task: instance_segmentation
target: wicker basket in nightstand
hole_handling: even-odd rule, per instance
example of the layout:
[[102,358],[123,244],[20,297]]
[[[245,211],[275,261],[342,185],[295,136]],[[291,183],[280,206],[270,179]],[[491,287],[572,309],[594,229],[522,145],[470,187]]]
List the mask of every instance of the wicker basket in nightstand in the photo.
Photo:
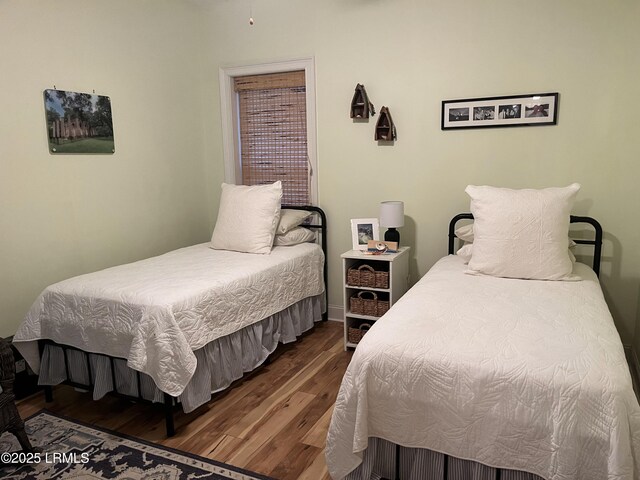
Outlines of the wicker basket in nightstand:
[[363,264],[349,269],[347,276],[347,284],[351,286],[355,286],[373,288],[388,288],[389,282],[389,272],[387,271],[374,269],[370,264],[365,263]]
[[344,340],[345,348],[355,348],[366,330],[390,309],[397,300],[405,293],[408,288],[409,247],[403,247],[396,253],[377,255],[368,255],[364,252],[353,250],[340,255],[343,261],[344,301]]
[[382,316],[389,308],[389,301],[379,299],[377,293],[372,291],[364,290],[350,297],[350,313],[378,317]]

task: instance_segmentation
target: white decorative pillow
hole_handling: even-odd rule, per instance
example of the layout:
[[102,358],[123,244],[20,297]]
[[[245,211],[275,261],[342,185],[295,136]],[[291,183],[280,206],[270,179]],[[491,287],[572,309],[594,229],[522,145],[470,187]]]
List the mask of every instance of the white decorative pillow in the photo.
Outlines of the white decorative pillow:
[[455,230],[455,235],[463,241],[468,243],[472,243],[474,239],[473,228],[473,224],[469,224],[460,227]]
[[[474,238],[473,233],[473,225],[471,224],[460,227],[455,230],[455,235],[463,241],[464,245],[456,251],[456,255],[462,257],[465,263],[468,263],[471,258],[473,251],[473,242]],[[568,254],[573,264],[576,262],[576,258],[571,249],[577,246],[575,241],[568,237]]]
[[[455,233],[456,237],[463,241],[463,242],[472,244],[474,240],[473,224],[468,224],[470,225],[465,225],[460,227],[456,229],[454,233]],[[568,236],[568,248],[573,248],[577,246],[577,243],[572,239]]]
[[565,280],[572,279],[571,274],[573,265],[568,253],[567,242],[571,209],[580,185],[575,183],[565,188],[530,189],[516,190],[484,186],[468,186],[465,190],[471,198],[471,211],[474,216],[473,231],[474,235],[473,250],[468,273],[484,274],[501,277],[544,280]]
[[[470,261],[473,253],[473,243],[465,243],[461,248],[456,251],[456,255],[462,258],[466,264]],[[576,263],[576,258],[571,249],[576,245],[573,240],[569,239],[569,246],[568,253],[570,260],[571,258],[572,263]]]
[[464,245],[458,250],[457,249],[456,255],[459,256],[463,259],[465,263],[469,262],[472,256],[472,252],[473,244],[469,243],[468,243]]
[[276,235],[284,234],[301,224],[305,220],[312,215],[312,212],[304,210],[281,209],[281,213],[279,223],[276,230]]
[[312,242],[316,240],[316,233],[306,228],[302,227],[296,227],[283,234],[276,234],[274,244],[276,246],[289,246],[296,245],[301,243]]
[[211,248],[225,250],[230,250],[249,253],[267,254],[271,252],[276,228],[279,220],[282,191],[281,182],[277,180],[274,184],[251,186],[222,184],[222,190],[218,216],[211,240]]

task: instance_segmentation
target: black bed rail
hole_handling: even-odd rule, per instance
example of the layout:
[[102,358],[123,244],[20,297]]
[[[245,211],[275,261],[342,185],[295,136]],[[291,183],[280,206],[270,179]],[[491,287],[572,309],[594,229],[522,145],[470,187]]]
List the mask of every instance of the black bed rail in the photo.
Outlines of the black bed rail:
[[594,249],[593,260],[593,270],[599,278],[600,270],[602,246],[603,232],[601,224],[598,221],[591,217],[585,216],[571,216],[570,218],[571,223],[586,223],[592,226],[595,232],[593,240],[583,239],[572,239],[575,243],[583,245],[593,245]]
[[[584,216],[578,216],[570,215],[570,223],[586,223],[592,226],[594,230],[594,237],[592,240],[584,239],[573,239],[577,244],[586,245],[593,245],[594,249],[592,267],[597,276],[599,276],[600,270],[602,246],[603,231],[599,222],[592,217]],[[461,220],[474,220],[472,213],[460,213],[453,217],[449,224],[448,243],[448,254],[454,254],[454,242],[456,237],[455,232],[457,222]]]
[[455,233],[457,221],[468,219],[473,220],[474,218],[471,213],[460,213],[453,217],[449,224],[448,241],[448,254],[454,254],[454,242],[457,237]]
[[[96,380],[95,374],[91,366],[89,355],[94,355],[103,357],[108,359],[111,372],[111,377],[113,390],[109,393],[126,399],[150,404],[155,403],[151,400],[146,399],[142,396],[141,379],[141,372],[131,369],[135,374],[137,395],[131,395],[119,392],[116,377],[115,360],[120,360],[126,362],[127,358],[109,356],[105,354],[93,353],[84,351],[78,348],[56,342],[48,339],[41,339],[39,343],[40,357],[43,358],[44,350],[47,345],[60,348],[63,351],[66,380],[61,383],[83,390],[87,390],[93,392]],[[86,384],[73,381],[70,373],[68,351],[73,350],[81,353],[85,362],[90,382]],[[174,407],[179,404],[178,398],[163,392],[164,397],[163,402],[165,417],[166,432],[168,437],[175,436],[175,426],[173,414]],[[45,402],[49,403],[53,401],[53,390],[51,385],[44,385]]]
[[327,310],[322,314],[322,320],[325,321],[328,319],[328,266],[327,243],[327,220],[325,212],[320,207],[304,205],[282,205],[281,209],[303,210],[317,213],[320,219],[320,223],[302,224],[306,228],[319,229],[321,234],[321,247],[325,256],[323,271],[325,290],[325,298],[326,300],[325,305]]

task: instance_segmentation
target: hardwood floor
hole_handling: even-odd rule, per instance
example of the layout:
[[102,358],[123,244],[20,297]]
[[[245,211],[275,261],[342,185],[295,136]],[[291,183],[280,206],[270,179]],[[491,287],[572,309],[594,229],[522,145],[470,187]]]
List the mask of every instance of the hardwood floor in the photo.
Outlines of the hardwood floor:
[[282,480],[314,480],[329,479],[324,458],[324,445],[333,406],[342,377],[351,358],[351,353],[343,351],[342,324],[337,322],[324,322],[293,344],[280,346],[273,356],[271,363],[246,376],[231,388],[214,396],[213,400],[190,414],[176,413],[177,435],[169,439],[165,437],[164,415],[161,407],[132,403],[109,395],[95,403],[89,393],[79,393],[67,385],[54,388],[54,401],[46,405],[42,393],[19,401],[18,407],[23,419],[43,408],[88,423],[237,466]]

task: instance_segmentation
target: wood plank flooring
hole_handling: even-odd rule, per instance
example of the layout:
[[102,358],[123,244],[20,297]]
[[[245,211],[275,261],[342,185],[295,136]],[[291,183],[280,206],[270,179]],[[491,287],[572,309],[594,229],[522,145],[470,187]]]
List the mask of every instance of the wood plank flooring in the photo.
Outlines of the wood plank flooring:
[[283,480],[314,480],[329,479],[324,456],[324,445],[333,407],[341,379],[351,358],[351,352],[343,352],[342,323],[324,321],[293,344],[280,346],[273,356],[271,363],[246,376],[230,389],[215,395],[213,400],[190,414],[175,413],[177,435],[169,439],[165,437],[164,415],[161,407],[131,403],[125,400],[108,396],[97,402],[92,401],[90,394],[77,392],[72,387],[62,386],[54,388],[54,401],[46,405],[42,393],[17,402],[23,419],[43,408],[84,422],[213,459]]

